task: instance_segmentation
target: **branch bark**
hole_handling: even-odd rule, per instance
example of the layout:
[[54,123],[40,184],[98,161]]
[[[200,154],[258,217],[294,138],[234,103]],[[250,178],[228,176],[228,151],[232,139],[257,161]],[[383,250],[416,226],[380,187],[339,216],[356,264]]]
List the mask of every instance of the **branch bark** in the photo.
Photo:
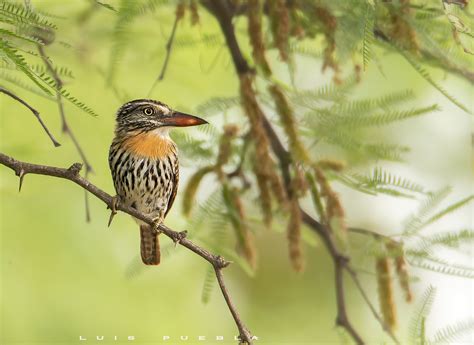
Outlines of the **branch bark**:
[[34,108],[28,104],[28,103],[12,92],[2,87],[0,87],[0,92],[1,92],[9,96],[17,101],[29,109],[37,119],[40,124],[43,128],[46,133],[49,137],[55,147],[61,146],[61,145],[55,138],[49,130],[47,126],[45,124],[40,116],[40,113]]
[[[335,273],[335,281],[337,312],[336,324],[346,330],[357,344],[361,345],[365,343],[358,331],[353,326],[347,315],[345,296],[344,271],[348,271],[356,283],[359,283],[356,273],[349,265],[349,258],[340,252],[329,229],[300,208],[303,221],[306,225],[320,236],[328,251],[331,256],[334,265]],[[234,12],[227,1],[219,0],[201,0],[202,3],[217,20],[225,37],[236,71],[239,76],[249,73],[253,73],[241,51],[236,36],[232,21]],[[290,197],[292,193],[290,167],[292,163],[291,156],[282,143],[267,118],[263,116],[263,124],[268,136],[272,150],[278,159],[282,176],[284,181],[286,192]],[[365,299],[367,295],[359,284],[357,285]],[[388,333],[398,345],[398,341],[389,330]],[[380,316],[375,312],[376,319],[381,321]],[[386,330],[388,329],[382,321],[382,327]],[[369,306],[374,313],[374,310],[370,302]]]
[[228,266],[230,262],[226,260],[221,256],[213,254],[187,239],[185,231],[179,232],[172,229],[162,224],[158,224],[154,223],[153,219],[134,209],[120,204],[116,205],[113,197],[90,182],[79,174],[83,165],[79,163],[75,163],[68,168],[62,168],[44,165],[33,164],[17,160],[0,152],[0,164],[12,169],[21,181],[26,174],[33,174],[49,176],[68,180],[75,183],[101,200],[110,208],[114,208],[141,220],[154,227],[160,232],[164,234],[175,242],[195,253],[210,263],[213,267],[222,293],[239,331],[241,344],[252,345],[252,335],[241,319],[226,287],[222,269]]

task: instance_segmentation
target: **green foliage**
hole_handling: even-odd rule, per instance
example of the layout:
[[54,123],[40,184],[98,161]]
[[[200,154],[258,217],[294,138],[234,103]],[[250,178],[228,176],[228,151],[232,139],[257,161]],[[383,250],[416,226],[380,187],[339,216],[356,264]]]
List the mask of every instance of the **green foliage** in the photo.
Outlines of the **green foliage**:
[[46,93],[52,95],[51,91],[44,86],[38,79],[39,79],[31,69],[22,55],[18,53],[18,50],[12,47],[7,41],[0,37],[0,52],[3,58],[9,59],[7,60],[12,63],[22,72],[35,84],[42,90]]
[[405,58],[420,75],[429,83],[448,99],[454,104],[458,107],[463,110],[467,113],[471,113],[471,111],[464,105],[460,102],[439,84],[434,80],[426,69],[407,53],[400,49],[400,52]]
[[437,331],[433,337],[433,338],[426,342],[427,345],[442,344],[448,344],[446,343],[452,344],[456,343],[461,335],[473,330],[474,328],[474,319],[468,319],[470,320],[460,321],[455,323],[447,326]]
[[422,204],[417,212],[411,215],[405,222],[405,227],[404,234],[408,235],[414,233],[420,229],[423,223],[425,218],[445,199],[452,189],[448,187],[435,192],[429,194],[426,199]]
[[17,25],[22,24],[27,26],[36,27],[47,29],[57,29],[57,26],[44,18],[40,15],[32,11],[27,10],[26,8],[15,3],[8,2],[4,1],[5,2],[0,3],[0,22],[8,24]]
[[454,212],[460,208],[465,206],[471,202],[474,198],[474,196],[469,196],[446,207],[434,214],[430,216],[429,215],[447,195],[449,193],[449,189],[444,189],[442,190],[431,194],[422,206],[416,215],[412,215],[406,222],[404,233],[405,236],[411,235],[417,233],[423,228]]
[[203,286],[201,295],[201,299],[204,304],[207,304],[210,300],[211,294],[216,284],[216,279],[213,267],[209,265],[207,266],[204,278]]
[[372,50],[373,50],[372,46],[374,43],[374,29],[375,25],[374,16],[375,15],[373,6],[367,1],[367,9],[365,17],[363,44],[362,52],[363,56],[364,70],[366,70],[368,66],[371,59],[373,53]]
[[401,176],[389,172],[380,167],[375,167],[370,174],[366,175],[356,173],[350,174],[346,174],[339,179],[347,185],[362,192],[376,195],[379,193],[397,196],[413,198],[414,197],[413,193],[418,194],[426,193],[424,187],[419,184]]
[[431,310],[434,300],[436,293],[436,288],[432,286],[429,286],[423,295],[418,305],[414,315],[411,320],[409,329],[410,341],[411,344],[424,344],[426,340],[425,333],[425,321]]

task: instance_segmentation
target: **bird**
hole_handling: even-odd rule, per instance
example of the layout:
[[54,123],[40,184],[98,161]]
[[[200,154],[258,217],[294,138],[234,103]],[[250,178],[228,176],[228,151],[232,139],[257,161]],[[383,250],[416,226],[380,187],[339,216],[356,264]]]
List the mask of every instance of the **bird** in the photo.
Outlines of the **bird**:
[[[154,220],[154,224],[162,224],[171,208],[177,193],[179,178],[179,166],[177,146],[168,134],[173,127],[184,127],[201,125],[209,123],[201,118],[174,110],[160,101],[148,99],[136,99],[122,105],[116,113],[115,134],[110,147],[108,160],[116,193],[115,201],[121,205],[133,208]],[[158,265],[160,261],[159,233],[150,225],[135,218],[140,228],[140,245],[141,259],[145,265]]]

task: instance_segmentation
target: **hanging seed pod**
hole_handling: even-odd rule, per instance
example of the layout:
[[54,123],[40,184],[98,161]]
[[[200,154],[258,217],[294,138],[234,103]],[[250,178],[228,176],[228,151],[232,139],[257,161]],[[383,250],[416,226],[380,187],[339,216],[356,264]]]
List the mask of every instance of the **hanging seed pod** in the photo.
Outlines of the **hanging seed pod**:
[[326,214],[322,200],[322,198],[315,180],[313,176],[310,172],[306,172],[306,180],[308,181],[312,197],[313,203],[315,205],[316,213],[317,213],[322,224],[327,224],[327,218]]
[[303,39],[305,35],[305,31],[301,23],[301,19],[299,14],[299,10],[300,2],[301,1],[295,0],[290,2],[290,14],[291,24],[290,35],[299,39]]
[[413,296],[410,288],[409,281],[409,276],[406,263],[405,257],[402,255],[395,258],[396,271],[400,284],[400,285],[405,294],[405,298],[406,302],[410,303],[413,299]]
[[297,197],[294,195],[290,201],[290,216],[289,221],[287,227],[287,234],[289,249],[289,256],[292,266],[295,271],[299,272],[303,271],[304,267],[304,260],[302,248],[301,237],[301,213],[300,211]]
[[183,213],[185,216],[189,216],[191,212],[193,206],[196,202],[195,197],[197,190],[204,176],[215,169],[213,166],[208,166],[200,169],[195,172],[191,177],[184,191],[183,198]]
[[175,14],[178,21],[183,18],[185,14],[186,8],[185,2],[182,0],[177,4]]
[[343,161],[326,159],[322,159],[317,162],[317,166],[321,168],[322,169],[327,170],[325,169],[332,170],[338,172],[342,171],[345,167],[345,163]]
[[256,158],[255,157],[253,165],[253,171],[256,177],[259,190],[260,194],[259,195],[259,200],[265,226],[268,228],[270,228],[272,220],[272,206],[270,190],[267,178],[266,179],[266,174],[260,171],[261,166],[255,162]]
[[288,61],[289,41],[290,24],[289,15],[289,11],[286,5],[286,0],[270,0],[268,2],[270,7],[269,16],[271,23],[272,32],[275,45],[279,51],[280,57],[284,62]]
[[241,252],[253,270],[255,270],[257,266],[257,253],[255,245],[255,241],[254,237],[252,233],[249,229],[247,225],[246,217],[244,208],[237,189],[231,189],[231,198],[232,204],[239,218],[237,222],[233,223],[238,239],[238,251]]
[[252,47],[252,53],[256,64],[261,67],[265,75],[268,76],[271,74],[271,70],[265,56],[265,45],[263,40],[262,27],[262,6],[259,0],[248,0],[248,8],[247,12],[248,20],[248,32],[250,40]]
[[391,28],[390,35],[403,47],[415,53],[419,52],[419,44],[417,36],[415,31],[409,23],[406,18],[411,15],[410,0],[399,0],[400,6],[397,8],[390,6],[391,20],[392,27]]
[[301,165],[297,164],[295,167],[294,186],[294,192],[300,197],[304,196],[308,190],[309,189],[309,185],[307,180],[306,179],[305,173]]
[[335,73],[335,77],[334,78],[337,83],[338,80],[339,66],[335,58],[335,53],[336,47],[335,36],[337,25],[337,21],[336,17],[329,12],[325,7],[315,6],[315,13],[317,18],[318,18],[322,25],[327,44],[324,50],[324,56],[322,70],[324,70],[329,67],[333,69]]
[[345,238],[346,237],[347,229],[345,222],[345,215],[338,195],[333,191],[322,170],[322,169],[317,166],[315,168],[315,176],[321,190],[321,196],[325,199],[326,207],[326,215],[328,223],[332,230],[338,229],[340,234]]
[[198,6],[196,0],[190,0],[189,7],[190,12],[191,16],[190,15],[191,25],[193,26],[199,23],[200,20],[198,10]]
[[408,271],[403,249],[403,245],[394,241],[390,241],[386,243],[386,247],[389,252],[394,258],[395,267],[401,289],[404,291],[405,297],[406,302],[411,302],[413,298],[409,282],[410,278],[409,277]]
[[221,181],[224,179],[222,168],[228,161],[231,155],[232,141],[236,136],[238,132],[238,126],[230,124],[224,126],[224,132],[220,139],[220,143],[219,148],[215,169],[218,176]]
[[304,162],[309,162],[309,157],[307,152],[300,140],[298,134],[296,127],[295,119],[293,111],[290,106],[282,90],[277,84],[269,85],[269,91],[276,105],[277,111],[286,134],[289,140],[290,148],[291,152],[295,155],[296,158]]
[[393,331],[396,326],[397,320],[396,313],[396,309],[394,299],[392,279],[389,260],[387,257],[381,257],[376,259],[376,270],[378,290],[379,300],[380,307],[383,318],[387,326]]
[[240,88],[242,105],[251,125],[251,131],[255,146],[254,172],[256,176],[260,192],[260,201],[266,225],[269,226],[271,222],[271,209],[270,188],[278,199],[282,199],[285,195],[281,181],[274,168],[274,163],[269,152],[269,141],[264,128],[262,120],[264,115],[258,104],[255,93],[252,86],[252,76],[249,74],[240,75]]

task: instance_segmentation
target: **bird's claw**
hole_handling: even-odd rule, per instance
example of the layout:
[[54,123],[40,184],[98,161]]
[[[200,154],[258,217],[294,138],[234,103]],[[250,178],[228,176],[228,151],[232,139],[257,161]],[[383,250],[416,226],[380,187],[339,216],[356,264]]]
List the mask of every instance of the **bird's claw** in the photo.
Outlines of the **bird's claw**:
[[187,234],[187,230],[183,230],[185,231],[178,232],[174,238],[173,237],[173,241],[175,245],[175,248],[185,237],[186,239]]
[[111,224],[114,217],[117,213],[117,208],[119,204],[119,201],[118,196],[113,196],[112,199],[111,206],[107,208],[111,209],[111,212],[108,223],[108,227],[110,227]]

